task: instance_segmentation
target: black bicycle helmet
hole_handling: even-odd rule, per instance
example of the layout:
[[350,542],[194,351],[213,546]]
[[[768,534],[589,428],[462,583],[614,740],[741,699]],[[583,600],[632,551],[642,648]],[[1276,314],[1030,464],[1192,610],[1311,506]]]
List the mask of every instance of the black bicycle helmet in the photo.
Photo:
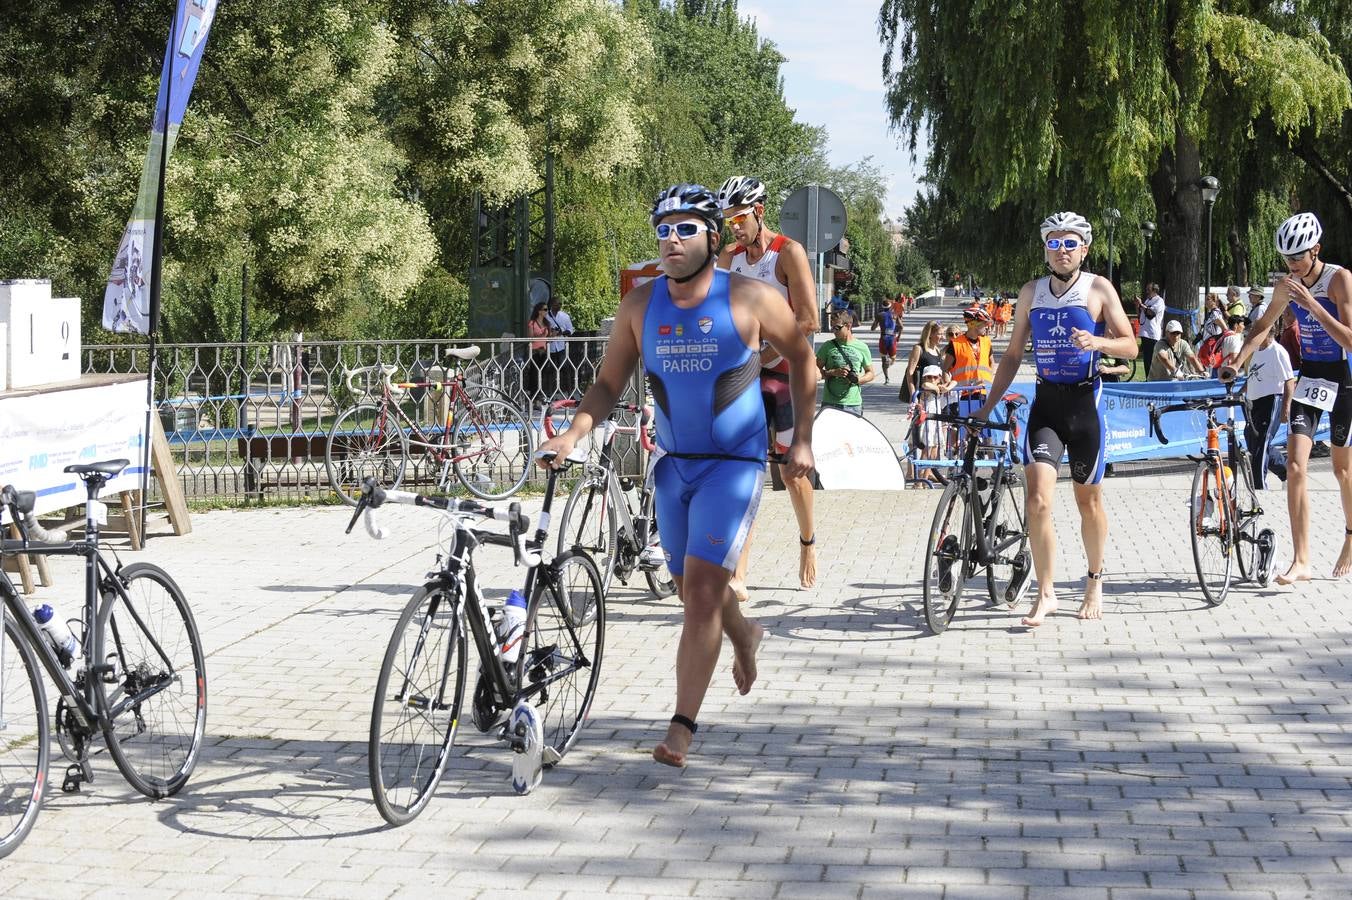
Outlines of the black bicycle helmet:
[[702,185],[689,183],[681,183],[670,187],[660,193],[654,202],[650,218],[651,224],[655,226],[666,216],[678,213],[689,213],[697,215],[705,220],[712,230],[721,232],[723,224],[723,214],[716,197],[710,189]]

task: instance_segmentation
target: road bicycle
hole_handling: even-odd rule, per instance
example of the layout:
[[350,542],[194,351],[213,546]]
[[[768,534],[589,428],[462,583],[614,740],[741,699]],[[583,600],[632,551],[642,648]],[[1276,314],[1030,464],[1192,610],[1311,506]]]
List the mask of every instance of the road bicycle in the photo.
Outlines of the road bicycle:
[[[423,468],[432,470],[431,480],[440,492],[448,487],[452,473],[464,488],[481,499],[498,500],[511,496],[525,484],[530,466],[533,433],[525,414],[508,400],[481,392],[473,397],[460,376],[444,381],[393,382],[394,365],[378,365],[346,370],[348,390],[361,400],[340,414],[330,428],[325,450],[326,471],[331,487],[347,505],[356,505],[364,480],[371,478],[394,489],[402,485],[412,452],[416,452],[415,480],[429,480]],[[406,391],[445,390],[449,406],[444,419],[438,414],[436,424],[424,426],[418,422],[416,402],[405,400]],[[446,350],[446,356],[465,363],[478,357],[479,346]],[[374,376],[380,381],[379,395],[373,397],[363,382]]]
[[[1205,449],[1197,461],[1189,500],[1189,533],[1198,582],[1207,602],[1214,607],[1224,602],[1231,586],[1233,565],[1238,564],[1240,580],[1265,588],[1271,581],[1275,559],[1276,540],[1274,531],[1262,525],[1263,511],[1253,484],[1250,455],[1237,436],[1244,423],[1236,423],[1234,409],[1240,406],[1248,417],[1250,404],[1245,394],[1235,394],[1232,382],[1222,397],[1205,397],[1159,407],[1148,405],[1151,432],[1163,444],[1169,443],[1160,422],[1163,415],[1179,412],[1203,412],[1206,418]],[[1217,412],[1227,410],[1227,421],[1218,422]],[[1225,450],[1220,449],[1220,434],[1226,434]]]
[[[614,577],[626,585],[636,571],[641,571],[653,596],[661,600],[676,593],[676,586],[661,549],[655,513],[655,494],[651,466],[642,479],[616,474],[614,441],[617,434],[635,434],[649,459],[656,448],[651,432],[652,410],[633,404],[620,404],[615,411],[639,416],[634,426],[620,426],[612,416],[598,426],[600,451],[597,461],[586,463],[564,506],[559,529],[558,548],[560,555],[573,547],[583,549],[596,561],[607,596]],[[561,400],[553,402],[543,419],[542,430],[551,439],[559,429],[555,417],[568,414],[578,406],[577,400]]]
[[87,491],[84,539],[69,541],[63,531],[45,531],[34,518],[36,494],[6,486],[0,490],[0,505],[20,531],[20,538],[0,540],[0,552],[47,556],[82,556],[85,560],[84,605],[79,616],[64,624],[75,644],[58,648],[21,599],[10,578],[0,569],[0,594],[3,598],[3,635],[0,639],[0,859],[13,851],[31,830],[43,801],[50,751],[49,704],[40,671],[44,669],[59,693],[53,724],[62,753],[70,762],[60,787],[69,794],[95,779],[90,756],[100,733],[115,765],[132,787],[154,800],[173,795],[186,784],[195,767],[204,736],[207,704],[207,679],[201,643],[192,613],[180,588],[166,572],[151,563],[110,564],[98,548],[99,525],[106,520],[106,506],[97,500],[100,489],[129,464],[123,459],[68,466],[64,471],[83,478]]
[[[467,642],[472,638],[478,657],[477,679],[472,696],[471,720],[481,733],[495,733],[513,749],[512,786],[519,793],[528,793],[540,782],[542,769],[554,767],[572,746],[588,716],[597,685],[604,648],[605,610],[600,575],[587,553],[575,549],[547,559],[548,520],[560,470],[550,468],[536,532],[527,540],[530,523],[515,501],[504,511],[466,500],[383,489],[370,478],[364,485],[347,531],[363,516],[369,534],[384,537],[370,513],[387,503],[409,504],[441,511],[450,534],[427,581],[411,597],[398,620],[382,662],[376,686],[369,733],[369,769],[371,789],[380,814],[390,825],[406,825],[425,809],[445,772],[464,704],[468,669]],[[527,567],[523,592],[528,599],[522,634],[501,635],[477,578],[474,553],[481,544],[511,547],[515,563]],[[507,535],[470,527],[477,518],[506,521]],[[512,646],[519,646],[514,662],[503,657]]]
[[[961,427],[962,463],[945,487],[938,504],[926,546],[923,598],[926,623],[932,634],[941,634],[950,624],[967,580],[984,570],[990,602],[1012,609],[1023,597],[1030,582],[1033,568],[1028,540],[1021,475],[1015,466],[1016,426],[1013,413],[1019,404],[1006,400],[1007,422],[996,422],[968,416],[937,414],[926,419]],[[986,429],[1005,433],[999,444],[983,444]]]

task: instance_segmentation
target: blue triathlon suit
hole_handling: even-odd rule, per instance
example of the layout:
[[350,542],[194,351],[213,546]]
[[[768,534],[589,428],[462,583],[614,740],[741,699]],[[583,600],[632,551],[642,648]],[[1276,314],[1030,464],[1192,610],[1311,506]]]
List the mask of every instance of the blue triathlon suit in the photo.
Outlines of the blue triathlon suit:
[[711,290],[699,304],[685,310],[672,304],[665,277],[654,281],[643,324],[642,354],[655,405],[656,442],[664,453],[654,469],[656,516],[662,544],[672,575],[683,575],[686,557],[698,558],[730,570],[735,569],[760,501],[766,463],[766,416],[761,394],[759,352],[746,344],[733,321],[730,307],[728,271],[715,269]]
[[889,310],[884,310],[880,316],[880,327],[879,350],[881,356],[895,357],[897,340],[896,333],[896,320],[894,314]]
[[[1352,377],[1346,352],[1310,312],[1292,302],[1288,308],[1294,313],[1299,329],[1301,356],[1300,377],[1324,379],[1337,385],[1337,396],[1330,414],[1330,438],[1333,445],[1341,447],[1352,446]],[[1288,427],[1290,433],[1303,435],[1313,440],[1320,425],[1323,411],[1317,407],[1292,400]],[[1341,266],[1325,263],[1319,277],[1310,290],[1316,301],[1335,318],[1339,318],[1338,305],[1328,297],[1330,282]]]
[[1098,375],[1098,352],[1080,350],[1070,339],[1074,327],[1101,336],[1104,332],[1104,322],[1094,320],[1088,310],[1089,295],[1096,275],[1084,272],[1059,298],[1050,291],[1051,275],[1037,280],[1029,314],[1037,380],[1036,396],[1030,412],[1023,450],[1025,463],[1047,463],[1058,471],[1063,453],[1068,454],[1073,480],[1081,484],[1099,484],[1104,474],[1106,429],[1101,400],[1102,383]]

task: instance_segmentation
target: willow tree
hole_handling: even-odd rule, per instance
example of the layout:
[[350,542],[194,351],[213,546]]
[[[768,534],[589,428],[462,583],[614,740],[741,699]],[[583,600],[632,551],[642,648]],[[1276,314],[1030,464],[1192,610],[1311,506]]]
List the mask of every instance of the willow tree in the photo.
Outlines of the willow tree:
[[1125,213],[1119,236],[1130,239],[1135,221],[1152,218],[1160,226],[1158,272],[1175,297],[1196,296],[1203,206],[1198,184],[1212,148],[1226,145],[1221,136],[1248,131],[1262,117],[1284,141],[1295,140],[1305,128],[1317,134],[1335,122],[1352,103],[1347,75],[1301,0],[1279,3],[1222,3],[1189,0],[883,0],[879,20],[889,115],[915,153],[921,134],[928,135],[927,172],[941,193],[973,208],[1022,210],[1029,220],[1022,230],[987,229],[982,240],[1030,249],[1035,213],[1069,206],[1090,214],[1111,204]]

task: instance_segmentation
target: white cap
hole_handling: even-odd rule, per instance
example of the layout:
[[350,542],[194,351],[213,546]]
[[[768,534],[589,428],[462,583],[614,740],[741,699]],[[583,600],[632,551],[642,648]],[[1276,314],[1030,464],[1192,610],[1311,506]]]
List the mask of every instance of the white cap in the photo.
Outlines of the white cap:
[[1170,320],[1165,327],[1165,333],[1183,332],[1183,326],[1176,320]]
[[943,372],[940,366],[934,365],[928,365],[922,370],[921,375],[922,379],[932,377],[943,377]]

